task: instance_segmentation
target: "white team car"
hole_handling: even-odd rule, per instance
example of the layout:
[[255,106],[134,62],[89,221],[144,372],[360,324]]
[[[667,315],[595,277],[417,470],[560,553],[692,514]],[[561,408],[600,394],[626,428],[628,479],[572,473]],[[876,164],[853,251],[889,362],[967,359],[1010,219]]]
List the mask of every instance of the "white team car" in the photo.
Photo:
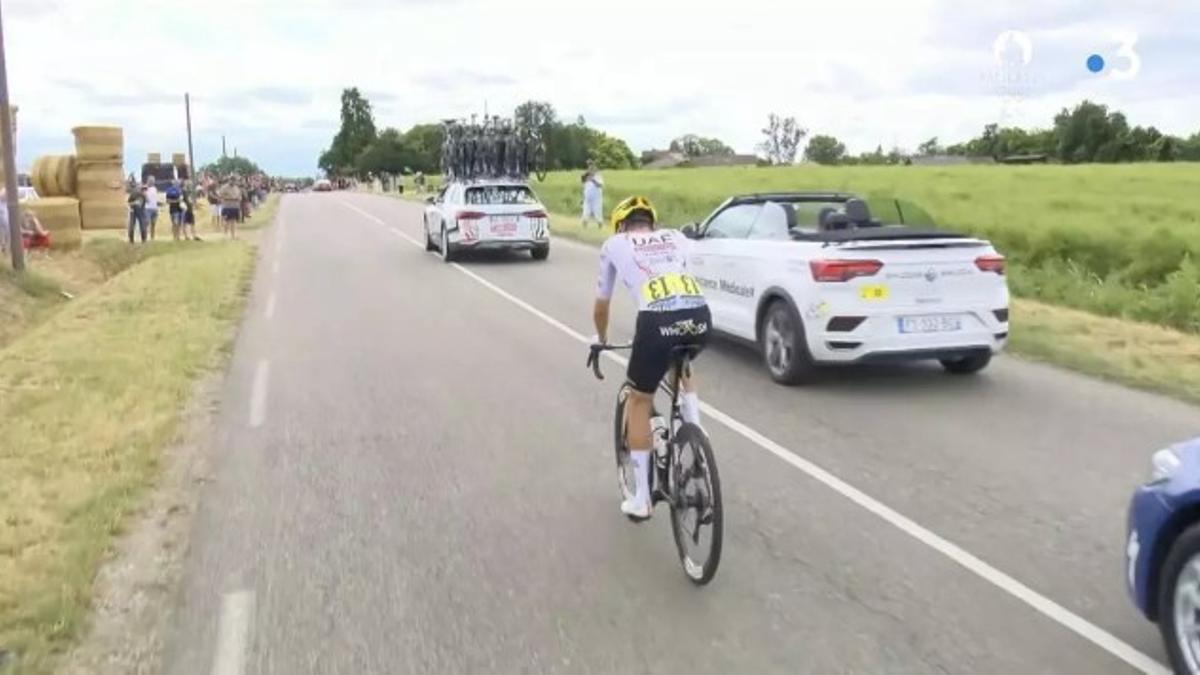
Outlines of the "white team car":
[[936,359],[951,373],[973,373],[983,369],[1007,341],[1009,300],[1004,259],[987,241],[938,230],[905,225],[900,201],[896,203],[899,224],[884,224],[872,217],[865,201],[847,193],[780,193],[738,196],[726,200],[702,223],[683,226],[682,232],[694,241],[689,254],[689,269],[705,292],[717,331],[757,343],[772,379],[787,385],[810,380],[818,365]]
[[438,252],[447,263],[464,250],[528,250],[535,260],[546,260],[550,250],[548,213],[530,187],[522,182],[494,181],[449,182],[437,195],[428,196],[424,219],[426,250]]

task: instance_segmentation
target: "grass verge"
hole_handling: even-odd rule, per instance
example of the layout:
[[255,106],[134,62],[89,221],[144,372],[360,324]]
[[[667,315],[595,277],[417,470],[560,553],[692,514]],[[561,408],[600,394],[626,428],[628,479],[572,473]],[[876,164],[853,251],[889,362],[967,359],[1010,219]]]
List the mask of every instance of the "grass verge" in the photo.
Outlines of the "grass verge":
[[[102,277],[121,266],[130,268],[53,310],[43,310],[44,319],[0,348],[0,484],[0,650],[9,652],[3,673],[49,673],[84,624],[91,601],[93,579],[116,535],[157,477],[160,452],[174,439],[181,412],[199,375],[219,365],[244,302],[253,269],[254,247],[250,242],[160,242],[136,248],[108,236],[86,244],[80,255],[89,273]],[[271,215],[268,208],[256,213],[254,225],[261,227]],[[50,288],[67,283],[56,279],[48,282]]]
[[[1011,305],[1012,317],[1009,351],[1032,360],[1042,361],[1104,379],[1147,390],[1163,393],[1200,405],[1200,337],[1155,325],[1107,317],[1026,299],[1014,298]],[[582,228],[577,217],[553,214],[551,228],[554,234],[598,246],[609,234],[607,228]]]
[[1104,379],[1165,394],[1200,405],[1200,337],[1154,325],[1115,319],[1025,299],[1014,299],[1012,303],[1012,329],[1009,346],[1010,350],[1025,357],[1058,365]]

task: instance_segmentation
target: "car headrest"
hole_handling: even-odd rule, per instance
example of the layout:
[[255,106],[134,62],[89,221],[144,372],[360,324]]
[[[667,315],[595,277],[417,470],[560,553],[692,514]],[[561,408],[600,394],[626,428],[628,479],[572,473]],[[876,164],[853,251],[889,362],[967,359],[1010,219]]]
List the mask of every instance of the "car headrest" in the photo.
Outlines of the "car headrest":
[[818,226],[819,229],[823,230],[827,229],[828,220],[837,210],[833,207],[827,206],[820,209],[817,220]]
[[840,230],[849,229],[857,225],[846,214],[834,211],[825,219],[825,223],[821,229],[824,230]]
[[850,220],[856,223],[867,223],[871,218],[868,206],[863,199],[853,198],[847,200],[844,205],[844,213]]
[[785,202],[781,203],[781,205],[785,214],[787,227],[789,231],[795,228],[797,224],[797,217],[795,208],[793,204]]

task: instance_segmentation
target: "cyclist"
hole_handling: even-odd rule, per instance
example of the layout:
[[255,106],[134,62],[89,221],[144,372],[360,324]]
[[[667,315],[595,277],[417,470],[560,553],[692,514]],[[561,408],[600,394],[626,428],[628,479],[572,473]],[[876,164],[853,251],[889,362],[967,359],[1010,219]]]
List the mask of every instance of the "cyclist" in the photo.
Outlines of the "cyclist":
[[[656,229],[657,213],[646,197],[632,196],[619,203],[612,212],[610,221],[615,233],[602,246],[594,314],[597,343],[607,344],[610,302],[615,283],[619,280],[632,295],[638,311],[627,375],[633,389],[626,404],[627,420],[626,440],[635,471],[636,489],[634,496],[621,504],[622,512],[635,519],[649,519],[652,510],[649,488],[652,442],[650,423],[654,393],[670,365],[672,348],[689,344],[703,349],[711,323],[710,311],[696,281],[687,272],[687,252],[690,241],[675,229]],[[699,399],[690,377],[684,377],[681,386],[681,413],[685,421],[699,425]]]

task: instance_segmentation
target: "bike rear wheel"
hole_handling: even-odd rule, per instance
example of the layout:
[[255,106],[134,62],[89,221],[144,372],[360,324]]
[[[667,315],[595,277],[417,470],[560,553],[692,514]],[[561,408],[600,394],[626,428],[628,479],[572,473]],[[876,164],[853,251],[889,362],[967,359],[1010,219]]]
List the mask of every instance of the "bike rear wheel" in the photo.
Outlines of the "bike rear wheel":
[[698,585],[705,585],[714,577],[719,565],[723,539],[723,512],[718,472],[712,448],[705,433],[696,425],[683,422],[673,437],[671,446],[672,458],[669,487],[672,529],[681,564],[689,580]]

